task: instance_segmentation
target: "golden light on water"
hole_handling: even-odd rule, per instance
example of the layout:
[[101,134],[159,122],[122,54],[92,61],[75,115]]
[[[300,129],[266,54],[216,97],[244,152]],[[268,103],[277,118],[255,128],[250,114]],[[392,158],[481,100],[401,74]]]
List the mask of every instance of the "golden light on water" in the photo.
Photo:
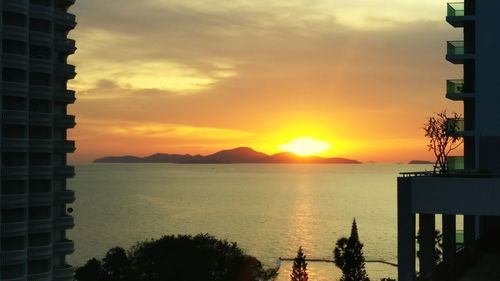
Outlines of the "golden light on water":
[[299,137],[287,143],[281,145],[278,147],[284,151],[293,153],[302,156],[308,156],[320,154],[327,151],[331,148],[331,144],[325,141],[319,140],[312,137]]

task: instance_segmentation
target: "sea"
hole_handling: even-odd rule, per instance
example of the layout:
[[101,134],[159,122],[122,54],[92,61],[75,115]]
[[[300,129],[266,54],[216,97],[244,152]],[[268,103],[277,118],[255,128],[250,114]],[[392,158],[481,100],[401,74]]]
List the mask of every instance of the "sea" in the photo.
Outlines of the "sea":
[[[309,259],[332,259],[335,243],[340,237],[349,236],[353,219],[357,221],[359,235],[367,261],[380,260],[397,264],[397,225],[396,196],[397,176],[401,172],[431,170],[430,165],[353,164],[108,164],[85,164],[76,166],[77,176],[68,181],[68,186],[76,192],[76,202],[72,205],[76,225],[67,235],[75,241],[76,252],[68,258],[70,263],[79,266],[94,257],[101,258],[109,248],[117,246],[127,248],[139,241],[174,234],[189,234],[208,233],[219,238],[235,242],[249,254],[255,256],[268,267],[280,266],[278,281],[290,280],[291,262],[287,261],[279,262],[279,258],[294,258],[300,245]],[[308,262],[309,281],[339,280],[341,273],[331,262]],[[397,268],[388,264],[368,262],[366,267],[371,280],[387,277],[396,278]]]

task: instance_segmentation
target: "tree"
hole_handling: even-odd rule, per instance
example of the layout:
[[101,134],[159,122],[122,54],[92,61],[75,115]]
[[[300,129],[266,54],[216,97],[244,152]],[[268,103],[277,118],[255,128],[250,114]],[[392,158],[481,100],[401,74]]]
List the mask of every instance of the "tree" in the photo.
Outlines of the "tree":
[[340,238],[337,242],[334,251],[334,261],[336,266],[341,270],[343,274],[340,281],[370,281],[365,269],[365,261],[362,250],[363,244],[359,240],[356,221],[354,218],[352,225],[351,233],[349,238]]
[[434,173],[440,173],[445,174],[449,172],[447,158],[450,152],[458,148],[463,142],[463,138],[459,137],[456,133],[460,128],[461,115],[454,113],[452,117],[448,117],[446,111],[443,111],[430,118],[424,126],[425,136],[429,139],[428,150],[433,152],[436,158],[436,161],[434,167]]
[[75,281],[189,281],[193,280],[214,281],[257,281],[274,280],[277,274],[277,269],[265,269],[259,260],[254,257],[248,255],[235,244],[224,240],[219,240],[207,234],[201,234],[194,236],[185,235],[173,236],[165,236],[156,240],[147,240],[138,243],[127,251],[121,248],[111,248],[101,262],[93,258],[85,265],[76,270]]
[[307,267],[306,258],[302,250],[302,247],[299,247],[296,258],[294,260],[291,277],[291,281],[308,281]]

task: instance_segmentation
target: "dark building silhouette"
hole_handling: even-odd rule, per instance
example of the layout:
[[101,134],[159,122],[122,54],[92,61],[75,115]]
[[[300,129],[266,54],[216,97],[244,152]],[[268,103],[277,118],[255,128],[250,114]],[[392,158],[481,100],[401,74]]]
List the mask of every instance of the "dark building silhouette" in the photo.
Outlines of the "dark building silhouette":
[[1,229],[0,238],[0,280],[73,280],[74,269],[66,263],[66,255],[74,252],[74,242],[66,238],[66,230],[74,227],[74,220],[67,210],[67,205],[75,200],[74,192],[67,189],[66,179],[74,176],[74,168],[67,165],[67,153],[75,152],[75,142],[67,140],[67,129],[75,127],[75,117],[67,114],[67,106],[75,101],[75,92],[67,89],[67,81],[75,77],[75,67],[67,63],[67,57],[76,51],[75,41],[67,38],[68,32],[76,26],[75,16],[67,10],[76,0],[0,0],[1,14],[0,45],[1,61],[1,126],[0,134],[1,138],[0,225]]
[[[458,280],[457,276],[467,272],[468,268],[481,266],[480,260],[486,258],[492,254],[499,254],[500,234],[500,98],[499,88],[500,44],[500,32],[498,21],[498,12],[500,8],[500,0],[465,0],[465,3],[448,3],[448,14],[446,20],[454,27],[463,29],[464,40],[448,42],[446,60],[463,68],[463,79],[447,81],[447,98],[457,101],[462,101],[464,105],[464,119],[456,120],[459,128],[458,134],[464,138],[464,157],[448,157],[449,173],[445,175],[431,175],[423,173],[410,173],[398,179],[398,280],[428,280]],[[442,215],[442,228],[443,250],[442,261],[436,260],[435,249],[436,214]],[[416,268],[416,218],[418,214],[419,234],[419,266],[417,275]]]

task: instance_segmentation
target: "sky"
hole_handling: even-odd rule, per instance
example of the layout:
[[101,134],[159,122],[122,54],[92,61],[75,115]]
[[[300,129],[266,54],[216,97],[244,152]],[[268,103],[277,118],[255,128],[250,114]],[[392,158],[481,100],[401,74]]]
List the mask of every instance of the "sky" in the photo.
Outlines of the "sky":
[[461,68],[445,62],[446,41],[463,38],[459,30],[455,30],[445,22],[446,0],[286,0],[274,1],[252,0],[80,0],[69,10],[77,15],[78,26],[69,36],[77,40],[78,51],[69,61],[76,65],[78,75],[69,85],[77,91],[77,102],[68,109],[77,117],[77,128],[70,130],[69,137],[77,141],[77,152],[69,157],[73,163],[85,163],[102,156],[115,155],[131,155],[146,156],[157,152],[174,153],[208,154],[223,149],[246,146],[268,153],[280,152],[283,145],[299,137],[310,137],[330,144],[322,156],[346,157],[363,161],[388,162],[404,162],[414,159],[433,159],[427,150],[422,128],[428,116],[444,109],[461,112],[461,103],[445,100],[445,79],[461,78]]

